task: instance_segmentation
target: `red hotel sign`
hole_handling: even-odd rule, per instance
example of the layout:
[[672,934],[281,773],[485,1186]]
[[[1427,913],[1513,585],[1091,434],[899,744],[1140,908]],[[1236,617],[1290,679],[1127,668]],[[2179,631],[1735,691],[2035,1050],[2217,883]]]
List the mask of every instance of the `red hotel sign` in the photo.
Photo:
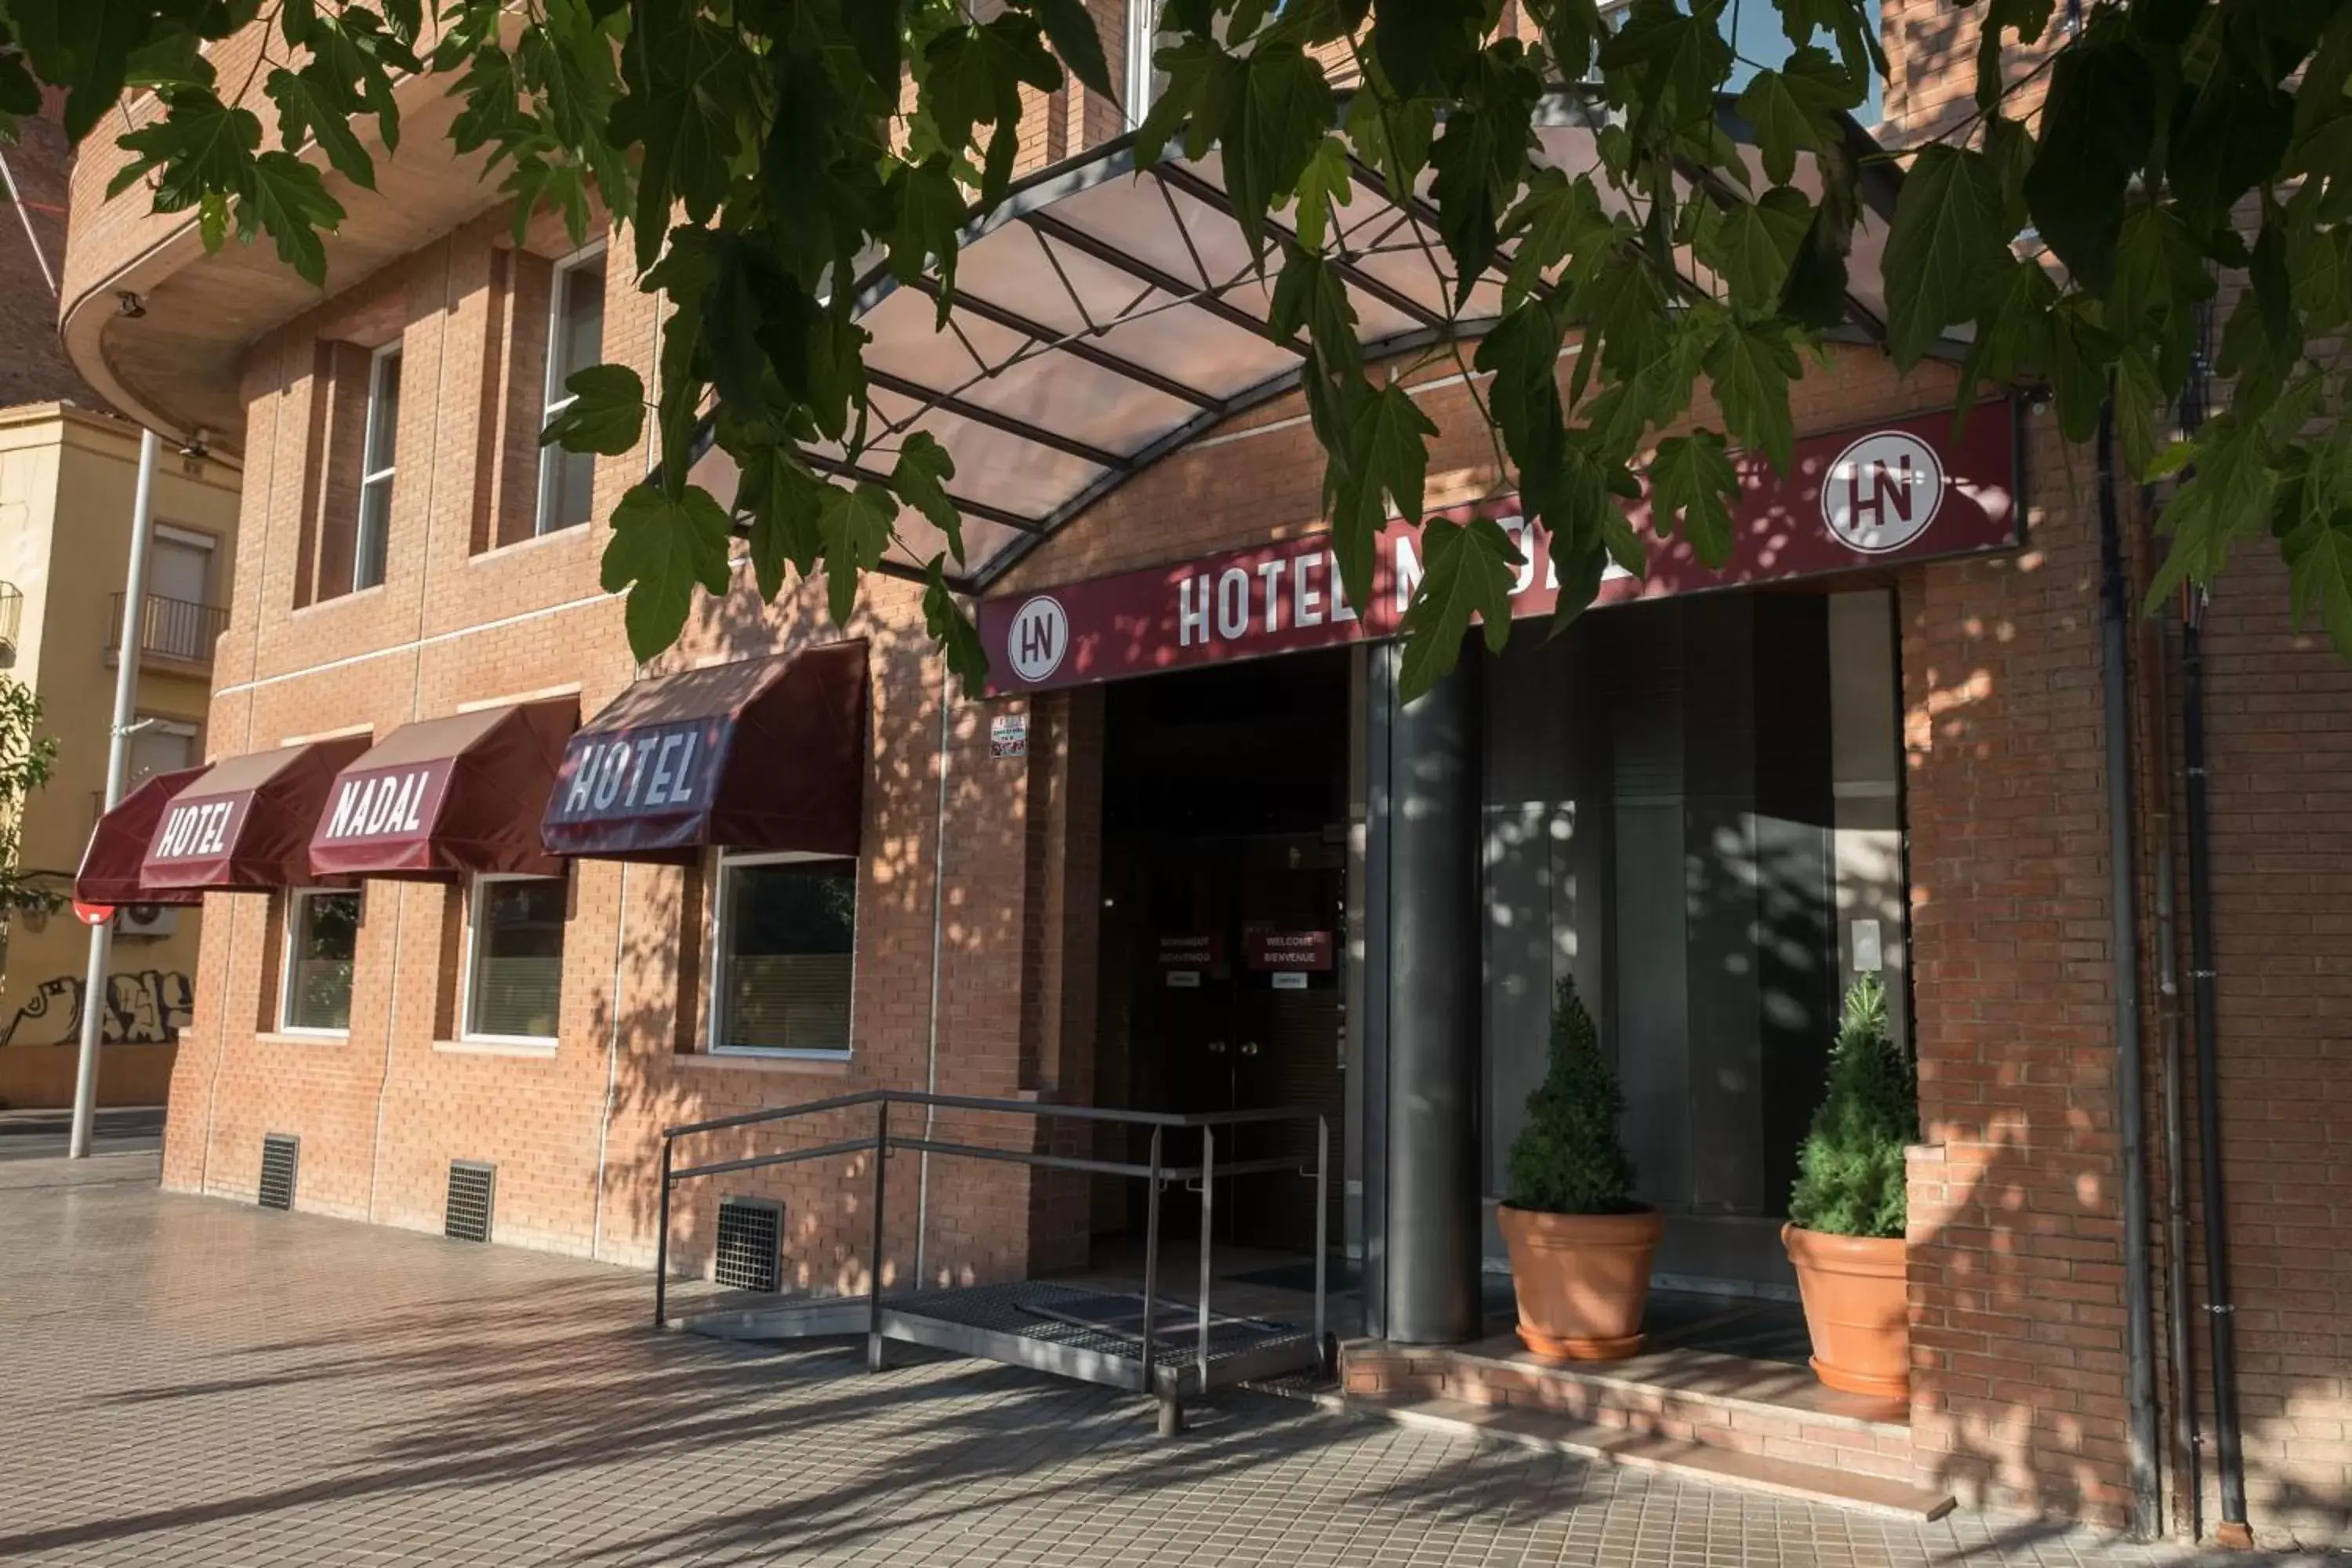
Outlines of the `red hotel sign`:
[[[1806,438],[1797,445],[1790,473],[1778,474],[1760,456],[1738,458],[1745,491],[1735,511],[1733,556],[1720,571],[1706,567],[1681,540],[1661,540],[1650,529],[1646,499],[1629,510],[1650,552],[1645,580],[1611,568],[1595,602],[1602,605],[2015,547],[2021,541],[2020,447],[2011,405],[1993,402],[1976,408],[1957,443],[1948,409]],[[1372,602],[1360,614],[1341,598],[1328,535],[1318,535],[981,602],[978,630],[992,660],[988,693],[1001,696],[1394,636],[1422,570],[1418,526],[1395,520],[1383,531],[1376,552]],[[1527,525],[1509,500],[1446,510],[1447,518],[1496,514],[1527,557],[1514,592],[1515,618],[1549,616],[1558,596],[1543,530]]]

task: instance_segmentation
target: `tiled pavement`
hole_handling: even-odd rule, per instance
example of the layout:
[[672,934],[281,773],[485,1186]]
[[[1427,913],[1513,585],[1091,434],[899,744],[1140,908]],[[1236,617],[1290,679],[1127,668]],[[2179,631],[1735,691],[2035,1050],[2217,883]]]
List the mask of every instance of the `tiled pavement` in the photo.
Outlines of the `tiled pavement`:
[[979,1363],[929,1359],[870,1377],[850,1346],[748,1347],[652,1332],[644,1274],[156,1192],[152,1155],[118,1153],[75,1167],[40,1159],[0,1164],[0,1562],[203,1564],[844,1563],[973,1568],[982,1564],[1397,1564],[1400,1568],[1593,1564],[2111,1564],[2177,1560],[2069,1532],[1961,1519],[1925,1529],[1661,1480],[1553,1456],[1492,1448],[1247,1395],[1202,1415],[1193,1435],[1163,1444],[1137,1400]]

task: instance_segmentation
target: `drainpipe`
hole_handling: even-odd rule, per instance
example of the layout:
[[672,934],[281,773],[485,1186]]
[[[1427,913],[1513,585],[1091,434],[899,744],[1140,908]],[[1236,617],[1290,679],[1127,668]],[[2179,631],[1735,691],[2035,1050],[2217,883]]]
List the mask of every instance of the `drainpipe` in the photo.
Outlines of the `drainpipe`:
[[2142,1087],[2144,1071],[2136,874],[2137,856],[2127,654],[2129,622],[2114,468],[2113,395],[2102,405],[2097,453],[2103,689],[2110,846],[2117,1110],[2122,1164],[2128,1406],[2127,1466],[2133,1496],[2132,1533],[2144,1540],[2160,1533],[2159,1441],[2155,1387],[2153,1319]]
[[2181,1471],[2179,1493],[2176,1500],[2176,1527],[2191,1541],[2201,1535],[2201,1488],[2193,1341],[2189,1326],[2192,1310],[2188,1262],[2189,1245],[2181,1071],[2182,1038],[2174,873],[2168,810],[2158,821],[2155,899],[2159,988],[2163,1014],[2159,1090],[2165,1156],[2168,1348],[2174,1389],[2173,1444]]
[[2199,1124],[2210,1363],[2212,1374],[2216,1460],[2221,1510],[2215,1537],[2224,1544],[2242,1548],[2253,1545],[2247,1512],[2234,1358],[2234,1306],[2230,1281],[2227,1215],[2219,1100],[2218,1024],[2211,907],[2210,821],[2205,743],[2201,623],[2204,598],[2196,593],[2185,611],[2182,640],[2183,755],[2190,912],[2192,1008]]

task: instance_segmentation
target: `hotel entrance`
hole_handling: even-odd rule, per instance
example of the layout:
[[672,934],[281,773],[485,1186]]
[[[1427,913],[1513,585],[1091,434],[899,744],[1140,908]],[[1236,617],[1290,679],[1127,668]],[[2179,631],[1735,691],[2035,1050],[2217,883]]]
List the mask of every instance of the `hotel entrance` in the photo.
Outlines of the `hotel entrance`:
[[[1321,1110],[1332,1131],[1329,1237],[1340,1237],[1345,1069],[1347,794],[1350,656],[1337,650],[1115,684],[1105,692],[1104,826],[1097,1075],[1100,1104],[1187,1113],[1297,1106]],[[1220,1147],[1221,1160],[1298,1156],[1297,1173],[1261,1173],[1221,1181],[1212,1210],[1219,1244],[1296,1255],[1310,1252],[1314,1235],[1314,1131],[1304,1123],[1235,1129]],[[1093,1207],[1097,1237],[1117,1245],[1142,1232],[1145,1193],[1133,1182],[1104,1184]],[[1198,1207],[1162,1200],[1165,1235],[1197,1235]]]

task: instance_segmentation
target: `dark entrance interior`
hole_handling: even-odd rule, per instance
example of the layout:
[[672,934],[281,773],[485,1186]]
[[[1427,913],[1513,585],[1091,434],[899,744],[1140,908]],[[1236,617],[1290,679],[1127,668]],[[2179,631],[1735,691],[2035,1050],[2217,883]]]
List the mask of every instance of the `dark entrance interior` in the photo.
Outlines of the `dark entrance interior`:
[[[1107,691],[1097,1089],[1103,1105],[1185,1112],[1297,1105],[1322,1108],[1330,1121],[1329,1237],[1340,1237],[1349,661],[1340,649],[1126,682]],[[1221,1181],[1213,1198],[1219,1243],[1295,1253],[1310,1252],[1315,1233],[1312,1128],[1240,1129],[1220,1142],[1220,1159],[1298,1154],[1302,1174],[1259,1173]],[[1142,1232],[1144,1184],[1109,1181],[1097,1190],[1093,1218],[1097,1237],[1115,1244]],[[1163,1236],[1198,1236],[1197,1201],[1174,1192],[1163,1196]],[[1139,1131],[1123,1154],[1139,1162],[1149,1152]]]

